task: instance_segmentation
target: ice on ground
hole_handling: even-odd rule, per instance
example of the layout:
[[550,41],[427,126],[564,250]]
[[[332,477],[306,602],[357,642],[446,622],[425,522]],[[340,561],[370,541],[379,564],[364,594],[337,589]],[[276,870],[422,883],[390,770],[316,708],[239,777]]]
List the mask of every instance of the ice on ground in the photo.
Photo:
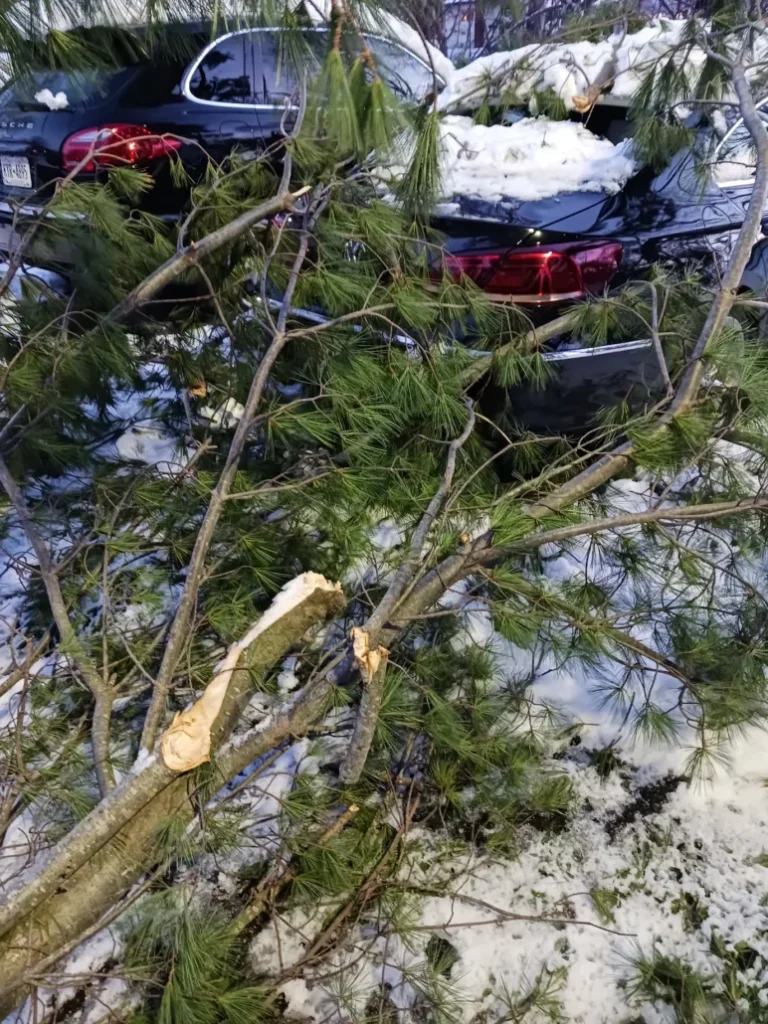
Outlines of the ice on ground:
[[570,121],[553,121],[545,117],[527,118],[510,125],[480,126],[466,116],[447,115],[440,124],[443,144],[442,167],[442,193],[446,200],[458,195],[475,196],[489,200],[517,199],[524,201],[535,201],[564,193],[589,191],[613,193],[619,190],[636,169],[628,142],[616,146],[608,140],[599,138],[581,125]]
[[184,463],[179,457],[177,440],[154,427],[142,427],[136,426],[130,428],[115,441],[116,454],[120,459],[140,461],[155,467],[159,474],[173,476],[184,470]]

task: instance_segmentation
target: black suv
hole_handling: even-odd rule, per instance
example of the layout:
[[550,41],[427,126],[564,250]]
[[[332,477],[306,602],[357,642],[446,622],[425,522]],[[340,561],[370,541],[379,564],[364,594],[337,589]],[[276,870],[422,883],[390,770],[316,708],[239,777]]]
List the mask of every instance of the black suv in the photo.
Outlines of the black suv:
[[[109,162],[146,167],[157,183],[142,199],[142,209],[173,222],[188,200],[188,189],[173,185],[169,157],[176,152],[193,179],[201,173],[208,156],[219,162],[235,148],[247,154],[261,149],[277,138],[297,96],[297,80],[279,30],[253,28],[229,32],[213,40],[209,25],[189,24],[174,28],[161,55],[144,56],[140,30],[124,33],[122,66],[67,71],[46,69],[29,73],[7,84],[0,94],[0,254],[11,250],[13,209],[31,213],[50,195],[54,182],[75,168],[93,150],[109,146],[108,151],[85,165],[77,180],[94,180]],[[400,98],[418,102],[434,88],[434,74],[426,61],[397,41],[375,34],[365,35],[382,75]],[[301,29],[303,52],[319,66],[327,49],[327,27]],[[137,44],[131,53],[131,35]]]

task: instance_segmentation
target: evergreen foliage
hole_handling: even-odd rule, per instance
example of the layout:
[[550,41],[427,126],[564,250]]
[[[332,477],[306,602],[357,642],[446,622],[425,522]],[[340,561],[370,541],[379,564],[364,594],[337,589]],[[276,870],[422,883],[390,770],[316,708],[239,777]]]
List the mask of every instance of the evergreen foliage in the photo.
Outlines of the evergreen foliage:
[[[438,935],[418,945],[418,910],[457,854],[512,858],[529,828],[557,832],[574,810],[572,783],[548,755],[577,735],[530,687],[540,671],[590,674],[631,733],[668,745],[684,734],[693,745],[687,775],[705,777],[733,735],[766,717],[765,482],[768,358],[755,310],[739,304],[697,355],[713,287],[703,274],[666,271],[580,305],[572,312],[572,331],[596,346],[657,331],[674,386],[702,359],[706,382],[683,408],[607,410],[583,437],[537,436],[526,429],[508,389],[545,387],[550,371],[523,312],[490,302],[471,281],[450,275],[428,216],[439,194],[440,116],[434,104],[407,110],[383,81],[367,48],[361,2],[334,5],[329,47],[316,76],[306,76],[300,112],[276,153],[235,154],[191,184],[190,213],[175,227],[125,212],[154,181],[135,169],[112,168],[99,183],[63,180],[30,244],[38,250],[66,244],[76,270],[67,296],[30,281],[16,300],[4,289],[0,338],[0,455],[22,498],[3,497],[2,550],[12,582],[7,629],[14,662],[0,686],[11,710],[0,734],[0,840],[31,822],[40,846],[62,844],[84,818],[83,831],[158,767],[139,745],[191,577],[196,587],[162,700],[160,731],[204,690],[228,646],[245,635],[284,584],[307,570],[343,581],[344,609],[326,628],[302,629],[267,666],[246,657],[235,675],[244,695],[207,765],[161,785],[138,810],[158,816],[124,885],[147,881],[118,924],[140,1024],[240,1024],[284,1018],[274,975],[248,957],[248,943],[284,919],[309,921],[300,964],[281,965],[282,980],[328,969],[337,1009],[353,1020],[400,1020],[384,981],[377,992],[332,961],[353,934],[391,941],[421,1020],[463,1020],[455,949]],[[724,96],[728,83],[714,58],[691,83],[679,63],[697,39],[694,25],[681,53],[652,71],[635,104],[638,147],[651,163],[664,161],[690,134],[669,118],[670,105]],[[668,1002],[681,1022],[704,1020],[709,1006],[750,1001],[756,1022],[764,1012],[739,971],[753,951],[721,949],[730,988],[725,996],[681,960],[653,956],[635,963],[634,994]],[[359,708],[373,685],[350,668],[349,630],[373,622],[404,571],[407,578],[373,635],[389,652],[371,746],[360,779],[343,785],[338,777]],[[283,182],[295,196],[289,213],[260,222],[203,261],[191,261],[170,290],[117,316],[122,303],[158,266],[276,194]],[[42,12],[31,0],[0,20],[0,41],[20,68],[35,60],[65,66],[118,55],[125,37],[51,31],[32,54],[19,20]],[[546,971],[494,993],[503,1021],[563,1020],[560,971]],[[88,876],[130,847],[135,808],[53,895],[85,899]],[[622,477],[571,494],[562,490],[597,459],[628,444]],[[273,745],[242,765],[234,758],[272,714],[288,722]],[[290,762],[281,795],[258,792],[263,772],[303,743],[308,766]],[[402,145],[410,134],[409,167],[386,195],[374,169]],[[204,890],[220,857],[240,859],[226,906]],[[645,487],[647,518],[592,530],[594,522],[625,516],[631,475]],[[743,505],[664,522],[650,505]],[[175,46],[157,3],[143,47]],[[742,23],[720,11],[710,42],[724,52]],[[250,16],[294,29],[301,15],[264,6]],[[609,923],[617,895],[598,886],[590,894],[600,919]],[[286,32],[286,61],[306,58],[301,33]],[[0,991],[10,964],[11,930],[0,936]],[[218,514],[198,572],[195,555],[213,506]],[[257,406],[245,413],[260,369],[272,363]],[[563,116],[558,97],[541,93],[538,109]],[[318,704],[310,716],[289,718],[308,693]],[[615,766],[611,748],[593,755],[604,776]],[[247,430],[224,493],[222,486],[247,415]],[[399,532],[394,546],[374,542],[382,525]],[[50,553],[49,572],[34,549],[37,532]],[[422,608],[417,598],[436,578],[441,587]],[[727,443],[737,436],[749,452],[740,462]],[[52,577],[60,589],[64,626],[54,606]],[[550,571],[573,556],[578,573]],[[108,728],[99,733],[97,709],[105,702]],[[489,638],[477,624],[487,612],[495,632]],[[285,698],[290,673],[301,697]],[[324,311],[320,323],[299,311]]]

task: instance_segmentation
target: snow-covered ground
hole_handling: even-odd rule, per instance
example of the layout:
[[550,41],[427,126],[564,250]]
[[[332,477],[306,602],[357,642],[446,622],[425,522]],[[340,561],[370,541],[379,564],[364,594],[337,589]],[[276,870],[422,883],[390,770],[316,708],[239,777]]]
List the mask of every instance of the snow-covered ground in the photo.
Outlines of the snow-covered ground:
[[[407,943],[394,936],[378,939],[362,962],[357,958],[366,941],[364,929],[345,961],[349,964],[347,986],[367,995],[384,981],[395,1006],[413,1008],[419,997],[415,980],[424,969],[428,940],[436,934],[451,943],[459,957],[450,972],[451,987],[461,1006],[461,1021],[504,1020],[504,993],[524,994],[548,974],[564,1020],[580,1024],[614,1024],[632,1021],[655,1024],[677,1020],[669,1005],[633,996],[631,986],[636,958],[660,953],[680,958],[720,987],[726,963],[712,952],[712,937],[717,934],[731,951],[743,942],[758,954],[742,978],[742,988],[763,1006],[768,1000],[768,869],[765,865],[768,801],[765,785],[764,735],[754,732],[740,745],[732,770],[705,788],[692,789],[666,773],[667,764],[620,767],[602,780],[584,748],[577,747],[555,763],[572,778],[580,806],[561,833],[525,829],[519,859],[504,861],[481,855],[445,863],[445,849],[428,833],[412,833],[411,842],[423,861],[443,859],[443,867],[426,871],[430,886],[440,884],[445,895],[427,898]],[[297,979],[284,986],[291,1010],[317,1022],[348,1020],[338,1009],[339,984],[309,985]],[[282,923],[282,966],[289,948],[297,959],[305,949],[300,934],[314,934],[315,928],[297,920]],[[256,964],[278,970],[276,937],[271,927],[258,937],[251,952]],[[514,915],[553,918],[553,922],[514,919]],[[531,1013],[524,1021],[539,1022],[548,1018]],[[339,969],[344,961],[339,957],[330,967]],[[752,1021],[748,1013],[732,1020]]]
[[[421,1021],[430,939],[449,943],[454,961],[444,982],[458,1022],[477,1022],[566,1020],[578,1024],[670,1024],[681,1019],[668,1003],[634,991],[637,959],[662,955],[685,962],[716,995],[728,984],[733,1003],[732,1015],[713,1018],[751,1024],[768,1001],[768,761],[765,732],[753,727],[736,739],[711,780],[690,786],[683,780],[691,737],[682,732],[678,744],[665,747],[635,740],[623,717],[603,706],[603,679],[585,669],[558,669],[546,660],[538,664],[530,691],[532,699],[556,707],[565,722],[578,724],[567,739],[552,745],[550,767],[569,776],[576,802],[562,829],[529,825],[521,829],[518,856],[503,858],[461,845],[438,832],[416,827],[409,833],[408,881],[441,893],[423,898],[408,936],[380,935],[361,925],[345,949],[322,968],[327,980],[299,977],[281,985],[290,1012],[316,1024],[337,1024],[361,1018],[372,992],[385,991],[388,1005],[400,1008],[403,1022]],[[236,805],[248,811],[251,842],[193,872],[199,898],[223,901],[237,889],[237,871],[271,852],[279,840],[280,808],[298,773],[315,774],[338,754],[301,739],[238,780]],[[283,913],[259,933],[249,949],[254,969],[276,977],[301,958],[328,909]],[[530,672],[531,657],[494,631],[491,613],[482,601],[460,586],[446,600],[464,608],[456,648],[476,643],[494,654],[498,685]],[[120,933],[114,929],[98,934],[73,955],[57,977],[58,994],[71,994],[120,951]],[[89,983],[83,1009],[72,1019],[87,1024],[103,1019],[104,1006],[125,1006],[131,995],[119,976],[106,979],[106,988]],[[380,571],[386,572],[388,554],[403,540],[397,525],[385,520],[371,535]],[[553,586],[589,565],[586,546],[548,564]],[[613,498],[630,510],[649,498],[647,481],[614,484]],[[593,753],[612,742],[616,761],[602,774]],[[296,685],[294,658],[284,665],[284,689]],[[660,676],[658,702],[672,681]],[[257,717],[265,712],[256,694],[252,711]],[[541,1006],[521,1012],[535,993]],[[349,717],[349,709],[339,708],[333,716]],[[9,1021],[32,1019],[28,1007],[21,1017]]]
[[[677,743],[666,746],[640,739],[627,726],[626,715],[605,706],[604,676],[582,669],[559,669],[547,658],[536,666],[530,698],[557,709],[564,723],[579,726],[551,750],[551,768],[569,776],[577,801],[562,830],[527,826],[521,830],[519,857],[507,859],[465,849],[434,832],[416,828],[410,834],[409,881],[443,893],[422,900],[417,920],[405,939],[360,928],[347,950],[322,968],[330,981],[290,980],[282,987],[291,1011],[319,1024],[350,1020],[350,1005],[362,1015],[371,993],[384,988],[388,1002],[404,1011],[400,1021],[419,1021],[430,938],[439,937],[452,945],[456,958],[446,982],[461,1022],[565,1020],[580,1024],[661,1024],[692,1019],[676,1015],[671,1003],[636,990],[637,961],[662,956],[681,961],[700,976],[713,999],[720,997],[731,1010],[711,1019],[752,1024],[768,1001],[768,736],[758,727],[748,729],[723,750],[709,779],[685,782],[694,737],[681,725]],[[490,612],[480,599],[466,603],[466,589],[460,586],[447,600],[465,608],[457,647],[475,643],[494,653],[498,684],[530,674],[531,657],[495,632]],[[302,911],[270,925],[252,943],[251,962],[276,976],[301,957],[320,921]],[[548,567],[553,584],[585,570],[590,558],[586,544]],[[650,497],[646,480],[615,484],[613,498],[628,510],[639,507]],[[521,1011],[533,991],[548,995],[551,1017],[533,1008]],[[663,705],[676,683],[659,672],[654,699]],[[616,760],[607,774],[594,754],[610,745]],[[744,453],[728,449],[736,465]]]

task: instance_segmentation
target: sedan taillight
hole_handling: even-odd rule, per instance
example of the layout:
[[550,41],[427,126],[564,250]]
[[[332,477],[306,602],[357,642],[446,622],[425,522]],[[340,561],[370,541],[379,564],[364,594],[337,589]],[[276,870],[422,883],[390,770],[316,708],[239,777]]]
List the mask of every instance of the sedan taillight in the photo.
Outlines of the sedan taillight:
[[84,172],[92,171],[98,166],[121,166],[142,164],[170,154],[181,146],[181,141],[173,138],[161,137],[144,126],[119,123],[84,129],[69,136],[65,141],[62,148],[63,169],[68,171],[75,168],[91,154],[91,159],[80,169]]
[[610,281],[616,272],[622,256],[622,247],[618,242],[602,241],[595,243],[571,243],[543,246],[532,249],[474,254],[450,254],[447,258],[447,269],[457,279],[464,274],[490,296],[523,304],[547,304],[582,298],[587,294],[601,291]]

